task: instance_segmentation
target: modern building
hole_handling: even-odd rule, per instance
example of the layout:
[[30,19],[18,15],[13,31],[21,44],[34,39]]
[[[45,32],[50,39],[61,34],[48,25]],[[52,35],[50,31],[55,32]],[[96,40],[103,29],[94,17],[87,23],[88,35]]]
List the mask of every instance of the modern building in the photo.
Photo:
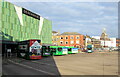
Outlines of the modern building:
[[40,39],[42,43],[51,44],[52,44],[52,22],[49,20],[45,18],[44,18],[37,14],[29,10],[22,7],[17,6],[9,2],[4,1],[0,3],[0,25],[1,33],[0,31],[1,40],[14,41],[20,41],[32,39]]
[[52,38],[53,36],[53,44],[63,46],[72,46],[80,48],[83,48],[84,46],[84,35],[80,34],[76,32],[65,32],[61,34],[59,32],[58,34],[54,36],[53,34]]

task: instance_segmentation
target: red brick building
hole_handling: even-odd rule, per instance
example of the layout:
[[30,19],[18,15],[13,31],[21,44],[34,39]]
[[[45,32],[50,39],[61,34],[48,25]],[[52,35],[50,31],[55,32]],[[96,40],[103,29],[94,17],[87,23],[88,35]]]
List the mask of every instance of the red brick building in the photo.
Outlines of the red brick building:
[[120,48],[120,38],[117,38],[116,41],[116,47],[118,47],[119,46]]
[[60,41],[59,39],[60,42],[60,46],[72,46],[80,48],[83,48],[84,46],[84,35],[80,34],[76,32],[65,32],[59,35]]

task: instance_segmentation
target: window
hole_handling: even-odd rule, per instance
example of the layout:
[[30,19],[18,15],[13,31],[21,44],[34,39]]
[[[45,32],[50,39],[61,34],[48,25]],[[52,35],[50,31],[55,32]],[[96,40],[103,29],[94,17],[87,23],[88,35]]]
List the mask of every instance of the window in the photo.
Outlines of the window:
[[68,42],[65,43],[68,44]]
[[79,44],[79,40],[76,40],[76,44]]
[[65,38],[68,39],[68,37]]
[[56,38],[53,40],[56,41]]
[[71,37],[71,39],[74,39],[74,37]]
[[62,40],[60,43],[61,44],[63,44]]
[[69,48],[68,47],[68,51],[71,51],[73,49]]
[[77,36],[76,39],[79,39],[79,36]]
[[52,48],[50,49],[52,52],[56,52],[56,48]]
[[60,37],[60,39],[63,39],[63,37]]
[[71,41],[71,44],[75,43],[73,42],[75,41]]
[[49,52],[50,50],[49,46],[42,46],[42,51],[45,52]]
[[53,44],[56,45],[56,43]]
[[55,38],[54,41],[58,41],[58,38]]

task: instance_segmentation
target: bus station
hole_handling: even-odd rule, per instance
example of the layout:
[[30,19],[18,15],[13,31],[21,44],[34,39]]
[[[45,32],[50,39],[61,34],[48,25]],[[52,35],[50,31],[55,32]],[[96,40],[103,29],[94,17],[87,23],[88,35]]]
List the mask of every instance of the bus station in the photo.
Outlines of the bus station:
[[[2,69],[2,73],[0,74],[7,75],[35,75],[53,75],[57,76],[66,75],[94,75],[107,75],[110,77],[113,75],[115,76],[118,75],[118,51],[108,51],[104,52],[104,50],[98,51],[94,51],[92,43],[88,44],[89,40],[85,42],[84,42],[85,40],[84,36],[80,34],[75,32],[66,32],[60,35],[56,36],[52,36],[52,21],[45,18],[40,15],[29,10],[23,7],[18,6],[9,2],[3,0],[0,4],[0,10],[1,8],[0,15],[0,26],[2,25],[0,32],[0,37],[1,37],[0,41],[1,49],[0,55],[1,53]],[[71,33],[75,36],[72,39],[72,43],[76,41],[76,44],[73,44],[75,46],[69,45],[68,40],[70,42]],[[55,39],[59,37],[60,38],[59,42],[60,44],[58,45],[54,42],[56,42],[52,37],[56,38]],[[81,50],[85,48],[84,43],[86,44],[86,50],[82,51]],[[63,38],[65,38],[65,42],[63,45]],[[77,44],[77,43],[81,42],[81,44]],[[86,37],[87,38],[90,36]]]

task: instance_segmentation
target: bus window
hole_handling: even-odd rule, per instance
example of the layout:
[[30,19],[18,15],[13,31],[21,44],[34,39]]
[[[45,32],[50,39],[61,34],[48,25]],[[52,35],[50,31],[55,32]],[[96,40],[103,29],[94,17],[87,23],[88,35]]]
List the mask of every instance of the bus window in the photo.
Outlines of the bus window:
[[27,50],[27,45],[19,45],[19,49],[22,50]]
[[46,48],[46,52],[49,52],[49,48],[47,46]]
[[62,48],[58,48],[58,51],[62,51]]
[[92,50],[92,48],[87,48],[88,50]]
[[68,51],[71,51],[71,48],[68,48]]
[[48,52],[49,52],[50,48],[45,46],[43,46],[42,49],[43,51]]
[[44,46],[42,46],[42,50],[45,51],[46,49],[46,47]]
[[51,51],[56,52],[56,48],[51,48]]
[[36,55],[37,55],[37,49],[31,49],[31,52]]

